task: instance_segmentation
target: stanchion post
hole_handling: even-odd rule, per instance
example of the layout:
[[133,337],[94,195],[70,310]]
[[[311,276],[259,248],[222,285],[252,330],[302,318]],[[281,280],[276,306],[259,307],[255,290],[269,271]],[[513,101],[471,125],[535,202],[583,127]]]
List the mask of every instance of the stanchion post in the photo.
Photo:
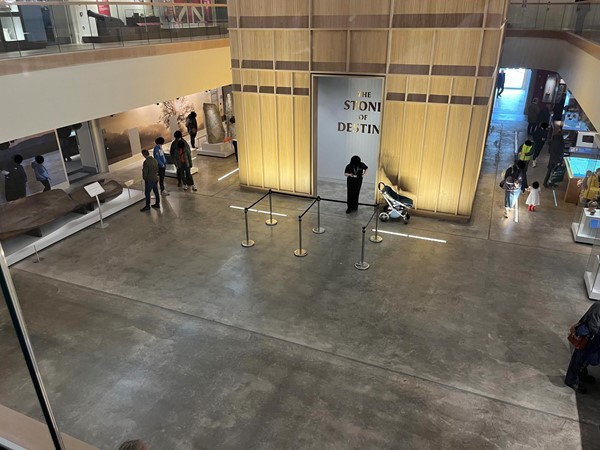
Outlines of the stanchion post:
[[320,203],[321,199],[320,196],[317,196],[317,211],[318,209],[317,218],[317,227],[312,229],[313,233],[318,234],[323,234],[325,231],[325,229],[321,227],[320,210]]
[[362,239],[361,254],[361,258],[359,262],[355,263],[355,267],[359,270],[367,270],[370,266],[369,264],[364,261],[365,247],[365,243],[366,227],[362,227]]
[[270,218],[266,220],[266,225],[269,226],[273,226],[277,225],[278,221],[275,219],[273,219],[272,206],[272,191],[273,190],[269,189],[269,214]]
[[378,243],[382,242],[383,238],[382,237],[378,235],[378,227],[379,219],[378,215],[379,211],[379,205],[375,205],[375,212],[374,210],[375,218],[375,235],[371,236],[369,240],[374,243]]
[[294,251],[294,255],[298,257],[304,257],[307,255],[307,251],[303,249],[302,244],[302,216],[298,216],[299,232],[299,248]]
[[245,247],[251,247],[255,245],[255,242],[249,238],[249,234],[248,215],[248,208],[244,208],[245,218],[245,225],[246,239],[242,241],[242,246]]

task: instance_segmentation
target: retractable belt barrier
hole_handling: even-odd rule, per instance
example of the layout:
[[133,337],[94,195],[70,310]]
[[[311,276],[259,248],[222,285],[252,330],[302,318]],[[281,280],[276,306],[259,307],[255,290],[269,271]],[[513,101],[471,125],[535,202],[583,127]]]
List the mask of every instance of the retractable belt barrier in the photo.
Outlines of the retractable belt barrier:
[[[269,197],[269,219],[264,223],[268,226],[274,226],[278,224],[277,220],[273,219],[272,196],[276,195],[300,198],[309,200],[313,200],[306,210],[298,216],[298,248],[293,251],[294,255],[298,257],[304,257],[308,255],[307,249],[303,248],[302,231],[302,224],[304,216],[317,204],[317,226],[312,229],[313,233],[318,234],[323,234],[326,230],[321,225],[321,210],[320,205],[321,201],[337,203],[347,203],[342,200],[324,198],[319,196],[314,197],[288,193],[274,192],[270,190],[248,207],[244,208],[245,226],[245,238],[240,245],[247,248],[255,246],[255,241],[250,239],[249,232],[248,213],[251,209],[266,198]],[[362,227],[361,260],[354,265],[358,270],[365,270],[371,266],[364,261],[365,245],[365,236],[366,230],[373,219],[379,212],[379,204],[370,204],[358,203],[362,206],[374,207],[374,211],[366,225]],[[378,223],[376,220],[375,235],[370,237],[369,240],[374,243],[379,243],[384,239],[378,233]]]

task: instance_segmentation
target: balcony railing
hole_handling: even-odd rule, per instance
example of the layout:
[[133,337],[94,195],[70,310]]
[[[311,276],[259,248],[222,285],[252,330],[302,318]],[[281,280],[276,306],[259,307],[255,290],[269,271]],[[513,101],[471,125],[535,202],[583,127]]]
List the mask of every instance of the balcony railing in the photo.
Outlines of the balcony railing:
[[594,2],[542,3],[531,3],[527,1],[513,1],[510,5],[508,15],[508,28],[520,29],[566,31],[578,34],[585,38],[600,44],[600,3]]
[[197,0],[196,3],[142,2],[36,1],[0,1],[0,20],[2,27],[0,38],[0,59],[108,48],[222,38],[228,36],[226,0]]

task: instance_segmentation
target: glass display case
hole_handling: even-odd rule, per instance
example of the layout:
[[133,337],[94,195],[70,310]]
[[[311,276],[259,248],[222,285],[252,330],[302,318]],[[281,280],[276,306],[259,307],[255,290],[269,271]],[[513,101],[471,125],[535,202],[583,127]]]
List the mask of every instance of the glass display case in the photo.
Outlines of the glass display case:
[[592,248],[590,256],[584,275],[585,284],[589,298],[593,300],[600,300],[600,241],[596,241]]

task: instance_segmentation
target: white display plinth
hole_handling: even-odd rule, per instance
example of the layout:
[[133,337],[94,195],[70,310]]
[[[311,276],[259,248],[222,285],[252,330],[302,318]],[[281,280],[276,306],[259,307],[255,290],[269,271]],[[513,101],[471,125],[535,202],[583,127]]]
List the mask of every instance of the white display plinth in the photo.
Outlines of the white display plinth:
[[202,142],[201,148],[197,149],[197,153],[201,155],[219,157],[224,158],[233,155],[234,151],[230,142],[225,142],[213,144],[209,144],[208,142]]
[[600,234],[598,228],[600,228],[600,210],[597,210],[595,215],[591,215],[588,209],[584,208],[581,214],[579,223],[573,221],[571,228],[575,242],[591,244],[600,244],[600,237],[596,237]]
[[[165,172],[165,176],[175,178],[177,178],[177,170],[174,164],[167,164],[166,167]],[[197,167],[192,167],[190,171],[191,174],[193,175],[199,172]]]
[[597,255],[591,271],[585,271],[584,278],[589,298],[593,300],[600,300],[600,279],[599,274],[600,270],[600,259]]
[[[71,235],[100,221],[100,215],[95,211],[83,215],[76,213],[71,213],[48,224],[41,227],[42,233],[42,237],[35,237],[28,235],[22,235],[3,241],[2,244],[8,264],[12,265],[28,257],[45,248],[66,238]],[[101,204],[102,217],[106,218],[146,198],[142,191],[124,188],[122,193],[118,196]]]

